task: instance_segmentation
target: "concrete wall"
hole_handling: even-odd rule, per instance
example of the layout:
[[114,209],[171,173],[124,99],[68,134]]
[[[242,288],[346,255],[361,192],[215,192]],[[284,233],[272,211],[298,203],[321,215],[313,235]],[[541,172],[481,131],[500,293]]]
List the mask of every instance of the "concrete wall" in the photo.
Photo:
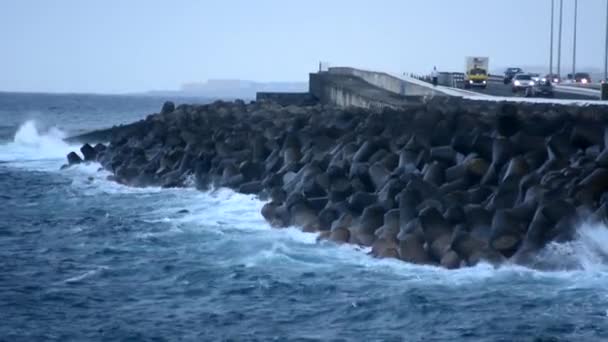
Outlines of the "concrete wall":
[[404,96],[373,85],[365,81],[361,78],[343,73],[320,72],[310,74],[309,86],[310,88],[310,93],[322,103],[336,105],[342,107],[355,107],[376,110],[380,110],[386,108],[398,109],[413,105],[418,105],[424,101],[424,96]]
[[412,83],[388,74],[380,72],[376,72],[345,67],[328,68],[328,73],[338,75],[346,75],[358,77],[375,86],[397,94],[409,96],[445,96],[445,94],[427,87]]

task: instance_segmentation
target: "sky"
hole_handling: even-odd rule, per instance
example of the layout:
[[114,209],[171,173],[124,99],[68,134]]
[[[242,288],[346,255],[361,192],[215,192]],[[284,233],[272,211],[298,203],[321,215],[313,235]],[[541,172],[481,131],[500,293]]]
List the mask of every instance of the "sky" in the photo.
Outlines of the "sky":
[[[182,83],[204,81],[208,79],[241,79],[259,81],[307,81],[308,73],[317,70],[320,60],[333,66],[349,66],[382,71],[428,73],[435,64],[440,71],[463,71],[466,56],[489,56],[491,70],[511,66],[548,66],[550,29],[550,0],[254,0],[0,0],[0,91],[120,93],[179,88]],[[606,33],[606,0],[579,0],[577,64],[580,68],[603,68]],[[562,51],[562,69],[572,69],[573,0],[564,0],[564,13]]]

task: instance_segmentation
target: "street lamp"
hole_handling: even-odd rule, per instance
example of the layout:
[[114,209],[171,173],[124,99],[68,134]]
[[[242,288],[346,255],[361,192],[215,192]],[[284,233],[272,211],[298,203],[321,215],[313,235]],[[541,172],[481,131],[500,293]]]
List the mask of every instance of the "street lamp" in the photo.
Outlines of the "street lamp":
[[572,80],[574,81],[576,80],[575,76],[576,68],[576,49],[577,29],[577,16],[578,0],[575,0],[574,5],[574,27],[573,32],[574,36],[573,41],[573,55],[572,76]]
[[560,0],[559,18],[558,37],[558,46],[557,67],[557,77],[561,78],[561,52],[562,32],[563,11],[563,0]]
[[606,21],[606,35],[605,50],[604,69],[604,82],[608,82],[608,0],[607,0],[607,4]]
[[553,50],[554,30],[554,0],[551,0],[551,17],[550,38],[550,57],[549,74],[552,75],[553,73]]

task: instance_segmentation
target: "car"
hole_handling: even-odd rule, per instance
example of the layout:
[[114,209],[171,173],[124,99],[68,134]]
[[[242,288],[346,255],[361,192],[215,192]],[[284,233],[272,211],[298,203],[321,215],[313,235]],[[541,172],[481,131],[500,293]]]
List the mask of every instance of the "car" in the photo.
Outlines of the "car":
[[512,80],[515,75],[523,72],[524,71],[520,68],[516,67],[509,67],[511,68],[507,68],[504,73],[504,81],[503,79],[504,84],[509,84]]
[[587,84],[591,83],[591,78],[589,74],[590,73],[575,73],[574,81],[577,83]]
[[529,73],[529,74],[531,77],[533,81],[538,82],[541,80],[541,77],[539,73]]
[[554,90],[551,81],[547,79],[541,79],[540,81],[536,82],[533,86],[526,88],[525,93],[525,97],[546,97],[550,98],[554,97]]
[[523,73],[519,74],[516,74],[513,78],[511,84],[512,89],[513,93],[517,93],[519,91],[523,91],[530,87],[534,86],[536,82],[533,80],[531,75]]
[[548,74],[544,77],[548,80],[550,80],[551,83],[560,83],[561,81],[560,76],[556,74]]
[[590,73],[586,73],[583,72],[579,73],[575,73],[573,78],[571,73],[567,75],[567,79],[572,82],[575,83],[587,84],[591,83],[591,78],[589,74]]

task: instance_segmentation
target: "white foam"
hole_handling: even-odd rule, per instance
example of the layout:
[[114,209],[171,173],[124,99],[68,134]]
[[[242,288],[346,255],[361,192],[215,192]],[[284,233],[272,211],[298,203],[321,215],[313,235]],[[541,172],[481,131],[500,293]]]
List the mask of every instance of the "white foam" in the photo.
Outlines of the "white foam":
[[69,278],[63,281],[66,283],[76,283],[82,281],[86,279],[94,276],[108,269],[108,267],[104,266],[99,266],[92,270],[87,271],[79,275],[72,277]]
[[54,127],[42,132],[38,127],[36,121],[30,120],[21,125],[15,135],[13,141],[6,144],[0,145],[0,161],[9,162],[19,162],[38,161],[57,160],[64,159],[67,154],[72,151],[78,151],[77,146],[71,146],[64,141],[65,133]]
[[583,271],[608,273],[608,227],[599,223],[583,223],[577,231],[577,237],[573,241],[565,243],[550,243],[536,258],[542,260],[552,266],[559,270],[583,270]]

